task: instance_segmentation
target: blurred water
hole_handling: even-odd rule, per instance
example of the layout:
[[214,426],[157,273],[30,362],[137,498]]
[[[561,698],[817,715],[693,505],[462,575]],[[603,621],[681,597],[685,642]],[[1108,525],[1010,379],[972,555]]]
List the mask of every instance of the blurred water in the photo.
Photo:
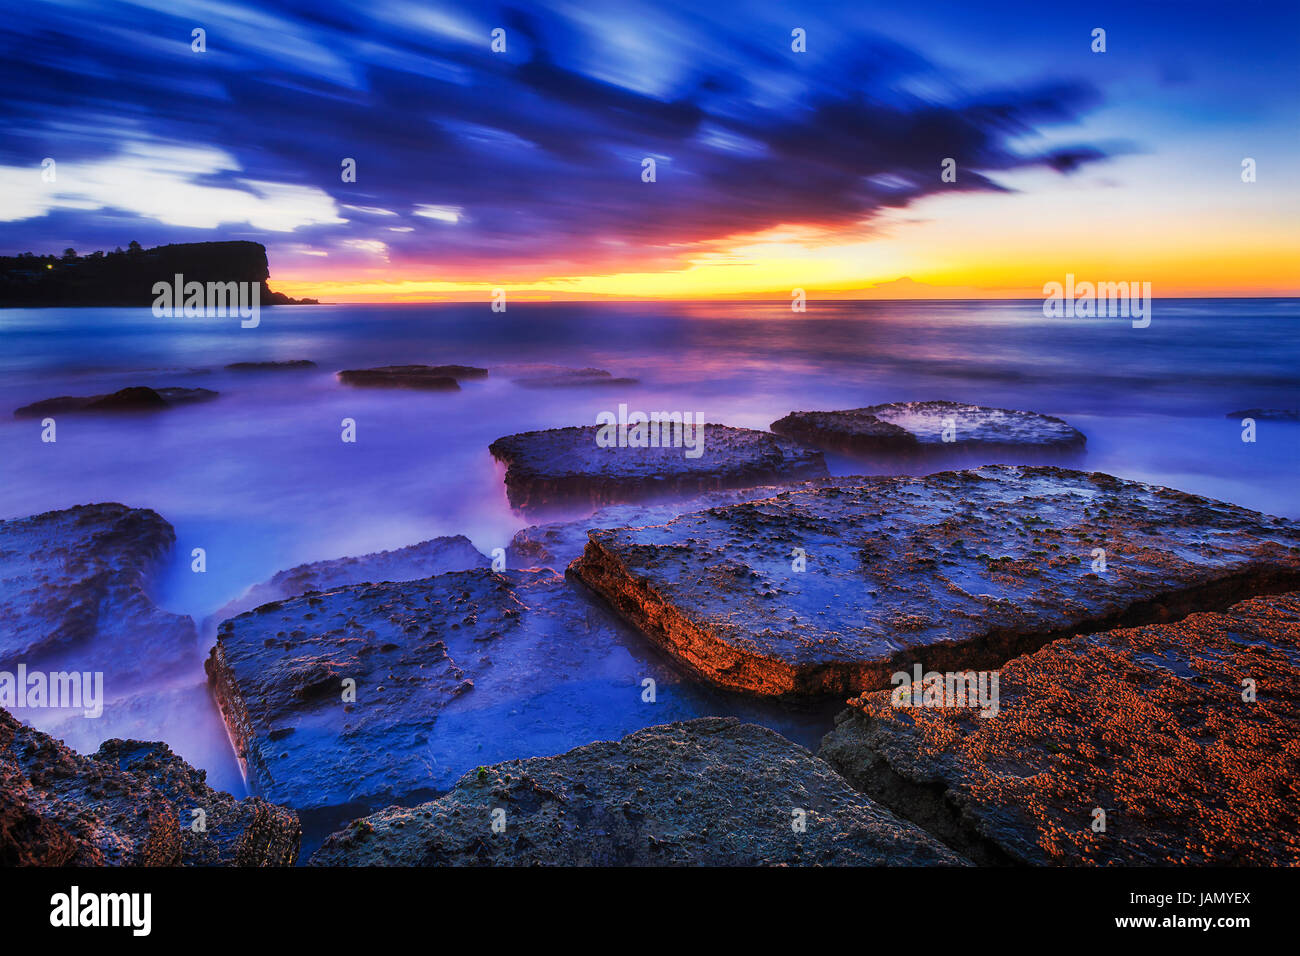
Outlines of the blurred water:
[[[711,421],[761,428],[792,410],[844,408],[897,400],[947,399],[1039,411],[1065,418],[1089,436],[1083,467],[1202,493],[1282,516],[1300,517],[1294,486],[1300,425],[1260,421],[1256,444],[1242,443],[1240,422],[1225,413],[1248,407],[1300,408],[1300,300],[1157,300],[1150,328],[1134,329],[1126,319],[1044,319],[1039,302],[813,302],[806,314],[792,314],[787,303],[515,304],[496,314],[486,304],[286,307],[264,309],[260,327],[242,330],[237,319],[156,319],[148,309],[2,310],[0,319],[0,517],[15,517],[92,501],[116,501],[157,510],[178,530],[177,556],[155,595],[163,607],[201,619],[254,583],[296,563],[396,547],[439,535],[463,533],[487,553],[529,522],[510,512],[488,445],[496,437],[527,429],[594,423],[597,413],[625,402],[633,409],[697,411]],[[641,380],[636,386],[527,391],[498,376],[446,393],[350,389],[335,383],[336,369],[415,362],[484,365],[525,362],[597,367]],[[55,395],[100,393],[136,385],[215,388],[218,400],[145,416],[58,416],[58,443],[41,443],[39,421],[11,419],[12,408]],[[214,783],[235,787],[208,720],[193,742],[179,726],[167,738],[179,751],[214,772]],[[302,359],[320,364],[310,371],[226,372],[227,362]],[[207,574],[190,573],[188,554],[194,546],[207,549]],[[358,443],[340,442],[341,419],[357,420]],[[843,458],[830,459],[835,474],[862,470]]]

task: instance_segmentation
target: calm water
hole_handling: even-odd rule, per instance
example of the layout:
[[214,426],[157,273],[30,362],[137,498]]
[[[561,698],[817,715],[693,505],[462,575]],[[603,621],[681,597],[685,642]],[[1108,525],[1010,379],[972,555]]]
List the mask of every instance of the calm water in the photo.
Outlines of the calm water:
[[[1225,414],[1246,407],[1300,408],[1300,300],[1157,300],[1149,329],[1133,329],[1127,320],[1043,318],[1039,302],[813,303],[805,315],[793,315],[786,304],[511,304],[507,313],[492,313],[487,305],[282,307],[263,310],[260,328],[242,330],[237,319],[157,319],[146,309],[0,310],[0,517],[15,517],[92,501],[116,501],[157,510],[178,530],[177,557],[155,596],[164,607],[202,620],[246,587],[296,563],[401,546],[437,535],[464,533],[483,551],[504,545],[527,522],[509,511],[488,443],[514,431],[594,422],[597,412],[618,407],[698,411],[711,421],[761,428],[792,410],[855,407],[883,401],[945,399],[1028,409],[1064,417],[1089,436],[1084,467],[1197,492],[1286,517],[1300,517],[1295,485],[1300,425],[1260,421],[1256,444],[1242,443],[1240,423]],[[495,365],[524,362],[597,367],[641,380],[635,387],[525,390],[500,377],[465,384],[460,393],[353,390],[336,384],[336,369],[402,363]],[[135,384],[215,388],[220,399],[149,417],[59,416],[57,444],[42,444],[39,421],[11,419],[9,409],[54,395],[102,393]],[[191,727],[170,722],[163,736],[228,789],[240,786],[218,723],[197,710]],[[223,372],[229,361],[316,360],[313,372]],[[208,573],[191,574],[187,555],[200,545],[208,551]],[[342,418],[357,420],[358,443],[340,442]],[[834,473],[853,474],[852,462],[833,459]]]

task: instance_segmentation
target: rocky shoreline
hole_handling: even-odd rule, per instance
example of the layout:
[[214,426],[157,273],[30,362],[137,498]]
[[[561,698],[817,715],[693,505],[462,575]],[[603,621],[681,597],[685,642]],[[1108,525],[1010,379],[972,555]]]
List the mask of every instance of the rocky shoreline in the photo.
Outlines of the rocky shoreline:
[[204,773],[193,769],[161,743],[109,740],[92,756],[82,756],[55,739],[23,725],[0,708],[0,865],[83,866],[290,866],[296,861],[302,832],[295,813],[253,796],[240,800],[206,786]]
[[[678,448],[599,447],[590,426],[523,433],[493,442],[511,505],[527,513],[561,501],[585,503],[594,514],[521,529],[503,555],[490,560],[462,536],[433,539],[393,551],[302,564],[253,587],[215,614],[205,675],[253,795],[242,799],[215,791],[165,744],[111,739],[88,757],[0,709],[0,861],[19,864],[311,865],[1211,865],[1300,863],[1296,809],[1300,788],[1300,526],[1230,504],[1095,472],[1017,463],[899,477],[830,477],[820,450],[771,433],[707,425],[707,454],[691,459]],[[144,584],[176,538],[157,513],[99,503],[0,523],[0,569],[8,628],[0,645],[0,671],[22,664],[101,666],[113,680],[120,721],[135,687],[194,668],[200,645],[194,622],[155,607]],[[1058,419],[965,405],[969,438],[988,447],[1081,446],[1083,436]],[[488,372],[464,366],[369,369],[384,378],[350,384],[414,387]],[[849,426],[907,443],[894,405],[852,411]],[[771,728],[780,708],[810,714],[820,753]],[[607,379],[598,370],[535,372],[532,387],[588,386]],[[925,444],[940,403],[909,403],[912,443]],[[944,699],[954,675],[979,676],[992,698]],[[167,707],[194,706],[194,690],[170,689]]]

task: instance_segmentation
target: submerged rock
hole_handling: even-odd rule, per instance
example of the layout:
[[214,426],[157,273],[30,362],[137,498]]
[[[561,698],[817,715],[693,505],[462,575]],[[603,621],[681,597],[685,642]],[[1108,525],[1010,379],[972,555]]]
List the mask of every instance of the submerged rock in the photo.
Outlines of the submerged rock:
[[816,447],[857,455],[876,456],[955,455],[980,456],[1042,452],[1070,452],[1082,450],[1086,440],[1083,434],[1058,418],[1035,413],[943,401],[890,403],[843,411],[793,412],[770,425],[772,431]]
[[215,750],[224,740],[194,734],[201,726],[220,731],[205,687],[199,685],[202,673],[197,631],[192,619],[157,608],[146,591],[173,546],[174,533],[170,525],[153,511],[116,504],[96,504],[0,522],[0,704],[17,718],[55,736],[83,753],[91,752],[114,735],[156,739],[184,727],[188,755],[208,766],[230,765],[228,750]]
[[892,674],[918,661],[933,671],[992,668],[1053,638],[1090,629],[1166,619],[1200,608],[1220,607],[1246,596],[1300,586],[1300,529],[1289,522],[1205,498],[1104,475],[1049,467],[989,466],[928,476],[863,479],[861,486],[797,491],[680,517],[662,526],[592,531],[584,554],[569,570],[662,647],[707,678],[726,687],[762,695],[849,695],[888,685]]
[[489,448],[494,457],[506,465],[505,484],[510,505],[522,510],[574,503],[599,505],[650,497],[691,494],[709,490],[826,475],[827,469],[822,454],[770,433],[705,423],[674,434],[671,426],[662,426],[662,447],[601,447],[596,440],[602,426],[579,426],[521,433],[497,439]]
[[894,707],[889,690],[852,700],[820,752],[862,791],[910,818],[977,861],[986,863],[1154,865],[1300,865],[1300,592],[1243,601],[1224,612],[1195,613],[1175,623],[1126,628],[1058,641],[1001,668],[998,715],[983,718],[969,708]]
[[1225,417],[1236,419],[1252,418],[1258,420],[1300,422],[1300,411],[1296,410],[1256,408],[1228,412]]
[[218,622],[266,603],[283,600],[311,592],[370,582],[417,580],[450,571],[489,567],[490,561],[463,535],[436,538],[398,549],[303,564],[277,573],[269,580],[252,586],[244,594],[222,607],[211,619]]
[[606,370],[594,368],[584,368],[580,369],[557,366],[536,365],[516,368],[511,380],[514,384],[528,388],[600,387],[601,386],[626,386],[638,384],[638,379],[626,377],[616,377]]
[[63,396],[40,401],[15,409],[14,416],[18,418],[29,418],[67,412],[129,412],[162,410],[178,405],[207,401],[217,398],[219,393],[210,389],[170,387],[156,389],[142,386],[123,388],[115,393],[90,396]]
[[0,522],[0,654],[0,669],[11,671],[20,662],[33,669],[44,663],[67,666],[78,671],[105,671],[108,696],[134,691],[141,680],[188,666],[197,667],[196,631],[192,619],[158,609],[144,591],[153,572],[170,552],[176,538],[170,525],[153,511],[107,503],[86,505]]
[[265,361],[249,361],[232,363],[225,366],[225,370],[240,371],[265,371],[310,369],[318,367],[314,361],[303,360]]
[[[450,572],[419,581],[343,587],[267,605],[224,622],[207,667],[230,734],[254,792],[302,811],[349,807],[353,816],[387,805],[429,799],[474,766],[524,755],[555,753],[594,739],[617,737],[650,723],[707,713],[698,688],[685,681],[631,630],[591,603],[554,572]],[[646,679],[654,680],[657,695],[647,701]],[[328,830],[338,828],[336,812]]]
[[201,865],[288,866],[296,862],[300,838],[299,822],[292,812],[254,797],[240,800],[206,786],[204,773],[189,766],[162,743],[114,740],[106,742],[94,756],[79,755],[54,738],[21,724],[8,712],[0,709],[0,866]]
[[[647,728],[617,741],[592,743],[557,756],[510,761],[467,773],[451,792],[437,800],[411,809],[391,808],[361,820],[329,838],[310,860],[311,865],[701,865],[724,866],[787,865],[962,865],[965,861],[921,831],[855,792],[822,761],[769,729],[727,718],[707,718]],[[504,824],[504,831],[493,831],[494,813]]]
[[338,371],[337,378],[344,384],[360,387],[401,388],[425,390],[458,390],[460,380],[487,378],[488,373],[486,369],[457,365],[403,365]]

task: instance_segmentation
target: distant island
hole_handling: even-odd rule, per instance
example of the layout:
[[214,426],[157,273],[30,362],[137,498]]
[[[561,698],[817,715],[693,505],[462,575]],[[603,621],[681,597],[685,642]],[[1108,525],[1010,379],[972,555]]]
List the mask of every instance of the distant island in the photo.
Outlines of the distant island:
[[133,240],[126,250],[98,251],[82,256],[70,247],[59,257],[29,253],[0,258],[0,307],[103,306],[151,306],[156,298],[152,288],[157,281],[171,283],[178,273],[187,281],[210,282],[260,282],[262,305],[320,304],[312,298],[295,299],[268,289],[269,268],[265,246],[251,241],[231,241],[173,244],[146,249]]

